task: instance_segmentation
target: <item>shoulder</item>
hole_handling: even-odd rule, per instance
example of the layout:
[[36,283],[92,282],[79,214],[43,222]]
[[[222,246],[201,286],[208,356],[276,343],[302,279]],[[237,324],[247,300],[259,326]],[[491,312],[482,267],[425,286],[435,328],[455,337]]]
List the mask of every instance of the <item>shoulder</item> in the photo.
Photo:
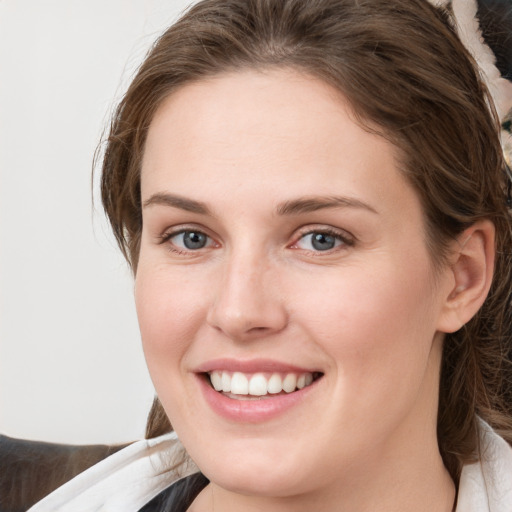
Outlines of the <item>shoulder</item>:
[[478,462],[464,466],[460,479],[457,512],[479,512],[483,511],[496,512],[510,512],[512,508],[512,447],[503,439],[486,423],[479,419],[480,443],[480,456]]
[[31,508],[29,512],[57,512],[61,511],[86,512],[103,509],[113,512],[135,512],[173,483],[198,471],[196,466],[188,459],[184,450],[175,433],[171,433],[152,439],[135,442],[82,473],[55,491]]

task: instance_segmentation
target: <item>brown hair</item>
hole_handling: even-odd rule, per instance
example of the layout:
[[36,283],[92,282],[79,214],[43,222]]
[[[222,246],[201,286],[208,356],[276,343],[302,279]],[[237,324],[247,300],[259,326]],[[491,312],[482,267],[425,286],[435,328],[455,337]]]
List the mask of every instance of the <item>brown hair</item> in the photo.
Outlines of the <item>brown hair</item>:
[[[184,84],[224,72],[247,68],[284,67],[296,69],[322,79],[340,91],[352,105],[356,118],[368,130],[376,131],[401,149],[403,172],[415,188],[423,204],[427,228],[428,247],[437,266],[445,261],[447,242],[480,219],[490,219],[496,226],[497,257],[493,287],[481,311],[460,331],[446,336],[441,374],[438,426],[438,441],[445,464],[456,481],[463,464],[473,460],[477,449],[477,414],[493,426],[511,443],[512,437],[510,406],[512,396],[510,353],[511,316],[510,308],[512,236],[504,189],[504,163],[498,135],[498,123],[488,106],[487,92],[471,58],[452,28],[449,12],[432,6],[425,0],[205,0],[197,4],[161,36],[147,56],[115,113],[103,157],[102,200],[121,249],[136,272],[142,223],[140,191],[140,164],[147,132],[154,113],[164,98]],[[148,421],[148,437],[172,428],[157,399]]]

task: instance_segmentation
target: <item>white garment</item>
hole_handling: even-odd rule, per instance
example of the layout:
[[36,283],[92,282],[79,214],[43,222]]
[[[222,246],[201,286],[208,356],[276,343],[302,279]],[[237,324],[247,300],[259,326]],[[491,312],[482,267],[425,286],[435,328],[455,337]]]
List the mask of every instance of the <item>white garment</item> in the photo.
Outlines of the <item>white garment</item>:
[[459,494],[456,512],[512,512],[512,448],[485,423],[480,420],[480,438],[481,460],[473,464],[464,466],[459,485]]
[[[28,512],[136,512],[167,487],[180,479],[198,471],[197,467],[188,458],[186,463],[179,464],[184,456],[184,450],[174,432],[153,439],[138,441],[108,457],[77,476],[31,507]],[[169,472],[168,468],[178,463],[178,469]]]
[[[168,471],[169,462],[179,462],[184,455],[184,451],[175,433],[170,433],[154,439],[139,441],[112,455],[79,475],[30,508],[28,512],[136,512],[154,497],[174,482],[197,471],[197,467],[189,461],[179,465],[178,470]],[[512,512],[512,448],[485,423],[480,421],[480,432],[482,456],[481,461],[464,467],[461,476],[458,501],[456,512]]]

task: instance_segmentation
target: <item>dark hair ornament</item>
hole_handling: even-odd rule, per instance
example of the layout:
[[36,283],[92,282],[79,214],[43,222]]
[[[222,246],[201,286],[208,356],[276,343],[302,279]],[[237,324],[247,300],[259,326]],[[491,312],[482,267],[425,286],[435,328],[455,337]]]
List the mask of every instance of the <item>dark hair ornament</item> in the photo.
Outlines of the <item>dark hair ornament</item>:
[[496,56],[484,37],[479,17],[479,5],[477,0],[429,0],[432,4],[446,9],[451,13],[454,25],[460,39],[477,63],[483,79],[493,99],[496,111],[500,120],[504,120],[512,107],[512,83],[504,77],[498,68]]
[[[489,10],[495,10],[499,8],[503,9],[502,23],[512,26],[512,5],[506,7],[506,3],[495,0],[480,1],[474,0],[428,0],[437,7],[444,7],[451,14],[455,28],[461,41],[472,55],[478,65],[480,73],[494,102],[490,108],[495,110],[502,127],[502,143],[505,157],[506,193],[507,208],[512,209],[512,86],[512,62],[511,55],[502,55],[499,64],[497,56],[484,37],[485,29],[482,25]],[[509,45],[512,49],[512,41],[507,41]]]

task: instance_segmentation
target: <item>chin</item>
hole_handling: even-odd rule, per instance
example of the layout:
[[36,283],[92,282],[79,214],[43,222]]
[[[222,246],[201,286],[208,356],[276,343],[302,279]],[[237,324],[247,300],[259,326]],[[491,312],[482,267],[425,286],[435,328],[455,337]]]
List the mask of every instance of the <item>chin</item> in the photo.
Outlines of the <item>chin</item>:
[[[189,451],[190,455],[202,472],[210,481],[226,490],[240,494],[267,497],[284,497],[302,493],[311,482],[311,464],[305,461],[305,454],[301,454],[293,450],[293,446],[288,445],[285,439],[255,439],[241,438],[218,445],[212,449],[212,445],[219,442],[219,437],[215,441],[215,436],[208,436],[208,441],[203,434],[203,441],[206,441],[202,449],[197,443],[191,442],[198,449]],[[185,448],[189,439],[185,439]],[[288,440],[292,439],[288,433]]]
[[[249,467],[211,467],[211,470],[203,473],[214,483],[220,487],[234,493],[245,495],[264,497],[285,497],[300,494],[305,491],[305,482],[297,472],[297,468],[275,467],[275,461],[270,461],[260,466],[253,464]],[[209,473],[213,476],[210,478]]]

